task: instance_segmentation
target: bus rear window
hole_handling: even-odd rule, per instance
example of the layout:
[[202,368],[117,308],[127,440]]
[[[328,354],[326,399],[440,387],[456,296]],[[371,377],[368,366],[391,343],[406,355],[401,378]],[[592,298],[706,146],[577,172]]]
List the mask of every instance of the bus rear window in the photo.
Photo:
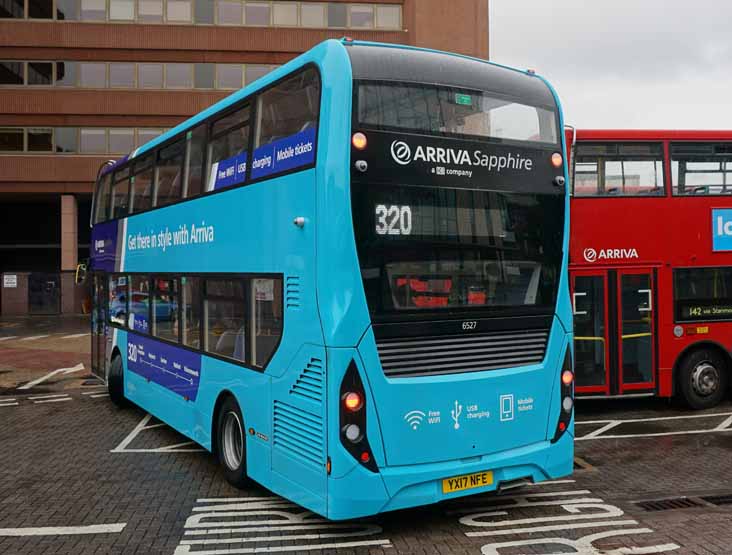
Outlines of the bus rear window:
[[373,83],[363,83],[358,86],[358,120],[361,125],[378,129],[479,137],[511,141],[544,143],[556,145],[558,141],[556,112],[550,107],[542,107],[525,104],[516,99],[498,98],[482,92],[415,84]]

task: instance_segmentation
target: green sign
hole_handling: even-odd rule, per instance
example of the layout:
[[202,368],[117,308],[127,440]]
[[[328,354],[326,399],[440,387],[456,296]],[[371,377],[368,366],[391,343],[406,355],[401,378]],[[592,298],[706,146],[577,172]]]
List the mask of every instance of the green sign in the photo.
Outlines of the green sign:
[[472,104],[472,99],[471,95],[460,93],[456,93],[455,98],[456,103],[460,105],[464,105],[471,106]]

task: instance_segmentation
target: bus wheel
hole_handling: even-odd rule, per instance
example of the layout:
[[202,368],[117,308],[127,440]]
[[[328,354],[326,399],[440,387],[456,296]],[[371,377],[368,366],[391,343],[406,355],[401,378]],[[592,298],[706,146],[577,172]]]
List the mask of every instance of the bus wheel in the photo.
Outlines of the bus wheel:
[[246,470],[246,447],[244,431],[244,424],[240,409],[234,397],[228,397],[224,401],[218,414],[216,444],[218,459],[223,469],[226,480],[234,486],[241,489],[247,485]]
[[679,384],[681,393],[686,403],[693,409],[706,409],[717,405],[725,395],[729,377],[726,363],[722,356],[712,349],[702,348],[687,354],[682,361],[679,370]]
[[124,395],[123,370],[121,358],[118,354],[112,358],[107,384],[108,390],[110,398],[114,404],[121,408],[128,406]]

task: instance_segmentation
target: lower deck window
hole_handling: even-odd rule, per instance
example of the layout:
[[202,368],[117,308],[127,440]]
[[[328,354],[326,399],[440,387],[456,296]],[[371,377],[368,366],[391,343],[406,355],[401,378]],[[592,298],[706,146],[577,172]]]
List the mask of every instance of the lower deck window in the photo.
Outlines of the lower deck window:
[[674,299],[676,320],[680,322],[687,321],[732,320],[732,267],[713,267],[711,268],[686,268],[674,270]]
[[245,362],[247,360],[246,343],[247,332],[246,325],[246,302],[245,283],[241,280],[207,280],[205,286],[204,308],[205,340],[204,350],[217,355]]

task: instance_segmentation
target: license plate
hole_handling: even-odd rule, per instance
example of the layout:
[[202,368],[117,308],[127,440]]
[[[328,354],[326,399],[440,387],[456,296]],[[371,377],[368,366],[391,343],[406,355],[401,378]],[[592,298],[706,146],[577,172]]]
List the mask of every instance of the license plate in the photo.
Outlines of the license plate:
[[442,484],[442,489],[443,493],[449,493],[488,486],[493,483],[493,475],[492,471],[485,471],[476,473],[459,476],[443,479]]

